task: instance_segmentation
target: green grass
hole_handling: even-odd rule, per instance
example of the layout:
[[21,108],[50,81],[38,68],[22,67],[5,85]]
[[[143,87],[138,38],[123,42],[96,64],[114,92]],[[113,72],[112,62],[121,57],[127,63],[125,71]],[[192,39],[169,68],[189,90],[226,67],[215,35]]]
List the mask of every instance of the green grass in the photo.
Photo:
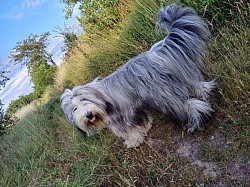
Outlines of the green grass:
[[[215,104],[216,114],[214,120],[204,132],[188,135],[179,128],[167,123],[160,115],[155,117],[154,126],[144,144],[136,149],[127,149],[122,145],[122,140],[111,134],[109,130],[105,129],[100,133],[90,138],[84,137],[68,124],[59,105],[59,99],[55,99],[61,94],[64,88],[88,82],[99,75],[106,76],[117,69],[131,58],[149,49],[151,45],[163,37],[163,33],[156,32],[155,25],[158,10],[160,6],[168,3],[164,1],[159,2],[154,0],[145,1],[141,0],[126,1],[127,5],[123,13],[123,17],[116,27],[101,34],[93,35],[84,35],[81,39],[81,44],[73,50],[58,72],[54,87],[49,89],[49,97],[55,97],[44,106],[29,114],[18,122],[10,132],[0,137],[0,186],[135,186],[217,186],[221,182],[229,186],[247,186],[250,182],[230,175],[231,167],[236,163],[243,163],[247,168],[247,162],[250,162],[249,142],[250,138],[250,119],[249,115],[250,99],[250,49],[249,45],[250,37],[250,25],[246,18],[249,14],[249,4],[243,1],[238,2],[243,14],[235,13],[234,18],[220,24],[216,23],[212,28],[213,36],[209,49],[209,58],[206,69],[206,76],[210,79],[216,79],[218,83],[218,99]],[[213,178],[206,175],[203,168],[192,164],[195,158],[203,162],[214,163],[219,167],[217,177]],[[180,145],[185,142],[194,143],[198,148],[187,158],[182,157],[178,152]],[[210,23],[215,23],[215,18],[209,17],[214,10],[211,3],[203,16]],[[198,7],[201,14],[205,11],[197,1],[187,1],[187,5]],[[211,137],[217,138],[215,134],[223,136],[218,145],[214,143]],[[225,14],[217,11],[218,16]],[[224,1],[223,6],[229,6]],[[228,12],[224,13],[229,16]]]
[[2,176],[0,180],[1,186],[26,186],[36,182],[42,173],[46,172],[44,169],[40,171],[40,168],[46,168],[46,161],[51,157],[51,153],[43,151],[46,149],[53,151],[52,147],[54,146],[55,142],[52,135],[53,131],[52,126],[48,126],[49,121],[48,118],[36,112],[23,119],[18,123],[16,125],[12,131],[2,137],[1,138],[1,170]]
[[86,185],[90,183],[88,177],[97,169],[105,166],[103,159],[103,155],[108,154],[107,149],[113,144],[112,139],[104,139],[105,134],[101,134],[92,139],[85,139],[72,128],[68,124],[64,118],[62,112],[59,108],[58,99],[57,99],[38,110],[29,114],[15,125],[14,129],[10,132],[1,137],[1,173],[3,174],[0,180],[0,186],[33,186],[42,185],[46,186],[50,184],[57,186],[63,186],[70,182],[72,186]]

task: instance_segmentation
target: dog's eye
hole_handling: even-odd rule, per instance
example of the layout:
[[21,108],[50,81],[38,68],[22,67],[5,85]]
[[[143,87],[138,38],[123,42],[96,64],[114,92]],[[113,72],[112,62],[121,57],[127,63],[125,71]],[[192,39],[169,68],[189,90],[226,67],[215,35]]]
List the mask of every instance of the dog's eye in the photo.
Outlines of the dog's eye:
[[81,98],[81,101],[86,101],[86,99],[85,98]]
[[74,108],[73,111],[74,112],[78,109],[76,108]]

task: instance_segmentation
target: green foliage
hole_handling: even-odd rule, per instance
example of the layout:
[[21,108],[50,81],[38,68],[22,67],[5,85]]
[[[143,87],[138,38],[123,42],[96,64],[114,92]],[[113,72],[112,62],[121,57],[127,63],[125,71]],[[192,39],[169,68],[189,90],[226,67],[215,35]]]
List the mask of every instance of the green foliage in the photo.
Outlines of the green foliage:
[[34,92],[24,96],[20,96],[17,100],[12,100],[7,110],[7,114],[12,115],[24,106],[28,104],[29,104],[36,99],[40,98],[48,86],[53,84],[53,78],[55,73],[58,67],[51,65],[48,64],[43,60],[43,58],[39,64],[34,64],[36,65],[35,69],[33,66],[33,70],[31,73],[31,79],[34,84]]
[[70,17],[72,14],[72,10],[76,3],[80,3],[79,9],[81,12],[81,16],[77,18],[82,27],[86,32],[95,33],[95,31],[100,31],[106,29],[114,28],[115,25],[120,21],[121,17],[120,18],[119,10],[122,4],[122,0],[98,0],[100,1],[87,0],[81,1],[83,0],[76,1],[78,0],[65,0],[63,1],[66,5],[66,9],[65,11],[66,17]]
[[[84,138],[69,125],[59,105],[59,99],[53,99],[45,106],[32,113],[21,120],[12,132],[3,136],[0,142],[1,157],[0,162],[0,186],[210,186],[223,185],[228,186],[247,186],[248,182],[244,185],[241,180],[230,173],[230,169],[238,164],[245,163],[244,156],[249,157],[245,160],[250,160],[249,149],[250,132],[249,127],[250,86],[249,65],[250,54],[249,41],[250,26],[245,14],[248,4],[242,5],[241,11],[223,20],[213,18],[207,13],[215,11],[211,7],[219,7],[222,11],[226,11],[224,0],[220,8],[217,1],[186,0],[182,3],[193,6],[202,16],[203,12],[216,31],[213,35],[209,49],[210,62],[206,70],[208,79],[217,78],[219,98],[216,107],[216,118],[214,123],[210,124],[206,131],[191,136],[171,125],[167,127],[160,122],[154,122],[155,128],[153,128],[145,144],[138,148],[130,150],[123,148],[120,140],[105,130],[91,138]],[[79,48],[73,48],[69,56],[59,71],[63,69],[62,74],[67,74],[61,82],[67,82],[67,86],[72,86],[89,81],[99,75],[107,76],[133,57],[149,49],[152,44],[163,37],[161,33],[157,33],[154,28],[158,10],[161,5],[157,0],[137,0],[129,3],[129,12],[125,8],[127,15],[113,29],[108,25],[103,35],[85,35]],[[205,165],[202,169],[193,163],[196,154],[200,156],[201,161],[208,164],[215,163],[216,167],[211,169],[218,171],[216,178],[210,177],[202,171],[209,171]],[[195,151],[196,145],[186,152],[191,154],[186,160],[179,157],[178,150],[180,145],[184,145],[188,142],[192,145],[201,141],[199,152]],[[215,132],[225,136],[221,146],[211,139]],[[236,171],[245,172],[238,167]],[[233,1],[228,7],[235,5]],[[75,3],[80,1],[70,0]],[[162,4],[168,3],[162,0]]]
[[31,73],[31,79],[34,84],[34,90],[37,97],[40,97],[41,95],[45,90],[47,86],[52,85],[53,81],[53,78],[55,73],[57,69],[57,67],[52,65],[48,65],[44,60],[43,64],[42,62],[35,68],[33,68],[33,70]]
[[[27,66],[31,79],[35,86],[34,87],[36,98],[41,96],[41,95],[44,91],[48,85],[52,84],[53,77],[57,67],[55,63],[52,58],[52,54],[51,54],[46,50],[48,38],[50,34],[49,32],[46,32],[40,36],[31,34],[29,35],[28,39],[24,39],[23,41],[18,42],[16,47],[14,48],[9,57],[16,63],[21,63],[21,65],[23,65]],[[24,99],[25,97],[24,98],[20,98],[17,105],[18,107],[11,107],[14,108],[18,108],[24,104],[31,102]],[[48,64],[52,62],[52,65]]]
[[6,113],[10,115],[14,114],[16,112],[22,107],[30,103],[34,100],[38,98],[36,94],[35,93],[31,93],[29,94],[24,96],[20,96],[17,100],[12,100],[7,109]]
[[65,47],[63,49],[64,52],[69,51],[75,46],[77,45],[77,42],[78,38],[76,34],[72,32],[62,32],[64,33],[60,33],[63,35],[64,39],[64,45]]
[[181,0],[182,3],[192,7],[196,9],[201,15],[206,18],[211,25],[215,24],[219,26],[216,27],[219,28],[221,24],[225,24],[236,20],[245,20],[249,19],[250,7],[250,3],[246,0]]
[[68,58],[73,49],[78,47],[79,43],[79,39],[77,34],[73,33],[75,32],[70,29],[71,28],[66,28],[64,31],[60,30],[60,35],[62,35],[64,39],[64,46],[62,48],[62,52],[64,52],[64,55],[65,59]]
[[[4,132],[5,128],[5,126],[9,118],[8,117],[5,113],[5,112],[2,106],[4,105],[2,103],[0,99],[0,134],[2,134]],[[8,82],[9,78],[6,75],[6,73],[9,73],[6,71],[0,71],[0,89],[2,89],[5,85],[7,80]]]
[[0,136],[6,132],[7,131],[7,127],[12,125],[15,121],[16,122],[17,119],[16,118],[12,118],[9,114],[6,113],[3,108],[3,104],[1,103],[1,99],[0,102]]
[[7,71],[0,71],[0,88],[4,87],[7,80],[8,82],[9,79],[6,75],[6,73],[10,73]]
[[81,18],[79,18],[79,21],[84,29],[88,32],[89,31],[90,33],[92,29],[101,30],[109,28],[113,28],[115,25],[119,20],[119,14],[118,10],[119,4],[122,0],[103,0],[97,1],[88,0],[84,1],[80,6],[81,14]]
[[24,96],[20,96],[18,99],[14,100],[12,100],[7,109],[7,114],[10,115],[14,114],[16,112],[24,106],[28,104],[29,104],[36,99],[40,98],[48,86],[53,84],[53,78],[57,69],[57,67],[52,65],[49,65],[45,62],[38,64],[36,68],[32,68],[34,69],[31,73],[31,79],[34,84],[34,92]]
[[73,10],[76,4],[78,3],[82,3],[85,1],[83,0],[62,0],[62,1],[65,5],[64,14],[65,12],[65,18],[67,19],[71,17],[73,13]]
[[41,62],[41,61],[45,60],[46,62],[50,62],[55,65],[55,63],[52,58],[52,54],[49,53],[46,49],[47,45],[48,37],[51,34],[48,32],[46,32],[40,36],[32,34],[29,35],[28,39],[24,39],[24,40],[17,43],[17,45],[10,54],[9,57],[12,60],[16,63],[20,63],[23,65],[27,66],[27,67],[30,73],[32,71],[32,67],[38,66]]

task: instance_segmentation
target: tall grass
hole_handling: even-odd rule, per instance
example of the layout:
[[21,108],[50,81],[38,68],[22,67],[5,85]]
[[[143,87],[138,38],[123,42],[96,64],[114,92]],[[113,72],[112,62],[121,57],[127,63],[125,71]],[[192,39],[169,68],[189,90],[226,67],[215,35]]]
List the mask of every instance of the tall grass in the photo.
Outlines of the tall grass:
[[[30,113],[16,124],[13,130],[0,138],[0,172],[2,176],[0,180],[0,186],[205,186],[212,183],[213,179],[204,176],[199,168],[187,164],[187,161],[176,154],[176,148],[171,139],[172,132],[164,127],[156,124],[165,122],[155,122],[158,130],[152,131],[150,138],[162,139],[161,143],[153,148],[151,143],[146,143],[138,149],[130,150],[123,148],[120,140],[112,135],[109,131],[105,130],[91,138],[84,138],[69,125],[59,105],[59,99],[51,99],[46,105]],[[100,75],[105,77],[114,71],[133,57],[149,49],[151,45],[166,35],[157,31],[155,25],[159,8],[173,1],[139,0],[126,1],[126,6],[121,13],[122,20],[112,29],[100,32],[95,35],[86,33],[80,40],[78,46],[72,50],[62,65],[57,74],[54,87],[50,89],[44,97],[44,103],[52,97],[58,97],[64,89],[88,82]],[[213,35],[209,49],[209,62],[205,72],[208,79],[215,78],[218,83],[218,98],[216,106],[216,119],[210,128],[214,130],[219,129],[225,133],[227,141],[234,142],[230,159],[239,153],[247,156],[250,161],[249,147],[250,133],[249,109],[250,105],[250,69],[249,62],[250,56],[249,37],[250,29],[249,21],[245,18],[249,16],[248,3],[241,4],[243,14],[237,12],[234,19],[230,19],[230,26],[225,22],[213,25],[212,29]],[[201,14],[205,10],[196,1],[180,1],[198,9]],[[210,156],[216,160],[218,156],[207,153],[208,143],[202,151],[203,157]],[[205,17],[211,25],[217,21],[206,12]],[[210,4],[206,11],[213,12],[217,2]],[[227,157],[227,153],[222,150],[219,155]],[[233,181],[230,185],[235,186],[242,183]],[[183,134],[177,130],[177,134]]]
[[1,144],[0,148],[1,156],[0,163],[1,161],[1,171],[0,186],[26,186],[34,184],[35,186],[37,181],[39,181],[39,177],[46,172],[46,161],[51,157],[51,153],[44,150],[54,151],[50,148],[55,146],[55,141],[53,138],[53,127],[48,125],[50,123],[48,118],[44,115],[38,115],[42,110],[35,112],[28,115],[15,125],[14,129],[9,133],[5,134],[1,139]]
[[109,139],[108,136],[104,138],[105,134],[101,134],[93,139],[85,139],[72,128],[68,124],[59,106],[59,99],[54,99],[43,107],[30,113],[19,121],[11,132],[1,137],[0,142],[0,151],[1,155],[0,164],[1,165],[0,169],[1,175],[0,182],[0,186],[57,186],[66,186],[68,183],[71,186],[85,186],[91,183],[90,178],[95,170],[105,166],[103,157],[109,155],[107,150],[112,146],[114,141],[111,136]]
[[242,20],[242,22],[235,22],[231,23],[230,29],[227,27],[223,27],[213,40],[211,47],[211,60],[213,63],[213,67],[211,67],[211,71],[218,83],[218,91],[220,95],[220,99],[218,101],[217,114],[217,124],[225,129],[225,134],[228,140],[237,143],[234,152],[237,153],[240,151],[247,156],[247,160],[250,160],[250,154],[249,150],[250,140],[250,52],[250,46],[249,44],[250,38],[249,34],[250,30],[250,23],[246,20]]
[[129,8],[125,8],[127,15],[121,18],[121,22],[117,24],[115,28],[103,33],[96,31],[99,34],[93,35],[91,31],[91,35],[85,34],[82,39],[81,44],[72,51],[72,55],[64,62],[56,77],[56,88],[59,87],[71,86],[88,82],[98,76],[106,76],[113,72],[130,59],[149,49],[151,45],[163,37],[163,35],[156,31],[155,26],[157,18],[157,14],[161,5],[157,1],[151,0],[147,3],[151,4],[147,7],[143,1],[138,0],[125,5]]
[[[173,186],[179,180],[178,184],[187,185],[195,184],[192,177],[193,174],[198,174],[194,168],[185,168],[185,162],[177,156],[172,157],[171,152],[164,156],[152,148],[148,145],[136,150],[123,149],[122,145],[117,145],[117,139],[106,130],[92,138],[85,138],[69,126],[59,107],[59,100],[56,99],[51,101],[45,106],[31,113],[21,120],[10,133],[1,137],[0,146],[1,159],[0,160],[1,167],[0,168],[1,175],[0,182],[0,186],[85,186],[143,186],[146,184],[152,186],[162,185]],[[164,143],[161,147],[165,148],[168,144]],[[181,170],[183,175],[178,175]]]

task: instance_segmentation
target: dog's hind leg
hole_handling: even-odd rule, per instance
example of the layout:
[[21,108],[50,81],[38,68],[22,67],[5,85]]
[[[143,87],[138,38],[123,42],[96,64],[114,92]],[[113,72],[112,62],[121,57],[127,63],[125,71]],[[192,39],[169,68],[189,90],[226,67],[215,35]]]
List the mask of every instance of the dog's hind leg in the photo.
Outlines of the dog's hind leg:
[[196,99],[190,99],[185,103],[185,107],[184,105],[187,114],[187,118],[188,118],[186,126],[189,133],[192,133],[195,129],[199,130],[203,129],[203,124],[204,126],[207,122],[208,123],[212,116],[213,110],[209,104],[203,101]]
[[214,93],[217,86],[216,82],[214,81],[216,80],[211,80],[213,81],[205,82],[197,82],[195,88],[195,93],[196,97],[201,98],[199,99],[205,100],[205,101],[210,99],[215,93]]

